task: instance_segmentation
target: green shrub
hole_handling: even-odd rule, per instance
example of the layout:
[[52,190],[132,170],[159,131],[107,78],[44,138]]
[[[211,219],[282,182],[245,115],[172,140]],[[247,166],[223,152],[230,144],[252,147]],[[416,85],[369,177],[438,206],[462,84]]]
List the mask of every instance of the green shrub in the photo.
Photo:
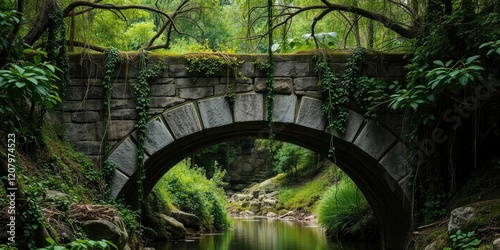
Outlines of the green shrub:
[[342,238],[348,238],[369,239],[376,234],[375,219],[368,203],[363,195],[352,181],[345,177],[338,184],[331,187],[323,194],[318,206],[318,221],[326,230],[327,234],[336,236]]
[[162,178],[157,186],[161,193],[165,194],[173,205],[183,211],[195,214],[200,218],[202,229],[210,231],[217,230],[222,230],[228,228],[230,224],[230,220],[227,211],[227,204],[224,191],[222,188],[224,172],[216,167],[215,173],[211,179],[206,179],[204,170],[199,168],[191,169],[186,162],[181,162],[174,167]]
[[449,237],[452,242],[452,247],[445,247],[444,250],[470,250],[477,249],[481,241],[474,236],[474,231],[471,231],[467,233],[460,231],[462,230],[457,230],[454,234]]

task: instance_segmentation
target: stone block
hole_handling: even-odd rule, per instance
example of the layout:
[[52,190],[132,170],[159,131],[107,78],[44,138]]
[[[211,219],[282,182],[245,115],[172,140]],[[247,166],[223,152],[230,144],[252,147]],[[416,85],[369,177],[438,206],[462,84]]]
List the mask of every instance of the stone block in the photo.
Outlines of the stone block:
[[101,111],[103,108],[103,100],[85,100],[81,101],[65,101],[64,106],[64,110],[67,111]]
[[119,193],[129,179],[124,173],[116,169],[115,169],[113,173],[112,179],[110,187],[112,197],[114,198],[118,198]]
[[309,63],[301,62],[295,62],[292,61],[288,62],[276,62],[275,65],[274,75],[278,77],[287,76],[308,76],[310,71],[309,68]]
[[179,89],[179,96],[180,98],[189,99],[194,100],[192,99],[197,99],[214,95],[214,88],[212,87],[201,87],[197,88],[183,88]]
[[137,111],[134,109],[117,109],[115,110],[111,110],[110,115],[111,119],[116,120],[136,120],[137,118]]
[[73,63],[71,62],[69,66],[70,66],[69,77],[72,79],[82,79],[91,78],[95,76],[95,64],[90,62],[91,61],[86,61],[83,65],[79,63]]
[[402,179],[407,176],[410,170],[410,166],[407,163],[407,154],[405,145],[400,141],[396,146],[391,149],[380,161],[380,163],[390,174],[394,180],[398,181]]
[[174,77],[186,77],[188,76],[186,68],[186,65],[182,64],[173,64],[175,65],[170,65],[168,71],[169,76]]
[[[147,124],[147,131],[145,141],[145,149],[148,154],[152,155],[175,140],[160,117],[156,117]],[[137,131],[132,134],[137,141]]]
[[86,155],[97,155],[101,153],[101,148],[100,141],[83,141],[79,140],[81,141],[75,141],[74,143],[76,147],[76,149]]
[[297,117],[296,124],[314,129],[323,131],[325,127],[326,123],[326,119],[321,113],[321,109],[322,101],[320,100],[308,97],[303,97],[302,99]]
[[253,82],[252,78],[248,77],[245,77],[234,79],[234,77],[230,76],[232,77],[220,77],[219,80],[219,84],[227,84],[228,82],[231,84],[235,83],[238,84],[252,84]]
[[107,159],[116,163],[117,169],[124,173],[129,177],[133,175],[136,171],[138,162],[137,159],[138,147],[130,138],[126,138],[123,142],[121,142],[118,146],[110,155]]
[[186,104],[163,113],[165,119],[175,138],[178,139],[197,132],[201,131],[202,127],[193,103]]
[[[276,77],[278,78],[274,78],[274,92],[277,94],[290,94],[292,89],[292,79],[290,78],[282,78]],[[255,90],[258,92],[265,92],[267,89],[266,78],[256,78],[255,83]]]
[[[136,123],[136,121],[132,120],[111,120],[109,130],[109,140],[120,140],[126,136],[128,134],[134,130]],[[98,124],[101,126],[98,126],[99,130],[99,135],[103,135],[104,131],[102,124]]]
[[244,76],[254,76],[255,72],[255,70],[254,63],[250,62],[244,62],[240,68],[241,74]]
[[157,78],[154,80],[154,84],[161,84],[159,85],[166,84],[175,84],[175,78],[165,77],[159,77],[161,78]]
[[98,86],[102,87],[102,79],[92,79],[86,78],[88,79],[70,79],[69,83],[68,81],[68,86],[78,86],[82,87],[83,86]]
[[130,99],[134,98],[135,100],[135,92],[132,88],[130,83],[126,82],[116,82],[113,84],[112,91],[112,98],[119,99]]
[[370,121],[364,127],[360,133],[355,139],[354,144],[367,153],[372,157],[377,160],[384,154],[395,141],[395,137],[386,129],[378,125],[374,122]]
[[[137,105],[136,100],[134,99],[112,99],[111,101],[110,108],[111,110],[126,109],[135,109]],[[101,106],[103,105],[102,103]]]
[[235,98],[234,109],[234,114],[235,122],[256,121],[260,121],[264,120],[264,98],[262,94],[255,94],[237,94]]
[[[253,85],[249,84],[236,84],[234,87],[234,92],[237,93],[248,92],[253,90]],[[216,86],[215,87],[215,94],[216,96],[221,95],[225,95],[225,94],[227,90],[227,85],[218,85]]]
[[73,142],[78,141],[97,141],[101,138],[98,138],[97,129],[97,124],[95,123],[65,123],[66,133],[67,138],[71,141]]
[[301,77],[293,79],[293,87],[295,91],[318,91],[318,77]]
[[75,123],[90,123],[99,121],[101,118],[100,113],[96,111],[78,111],[71,114],[71,121]]
[[204,128],[212,128],[227,125],[232,123],[233,121],[228,101],[223,97],[217,97],[208,99],[198,101],[198,105],[200,113]]
[[323,96],[323,94],[319,91],[295,91],[295,94],[298,96],[307,96],[317,98],[322,98]]
[[174,106],[181,103],[185,102],[185,99],[174,97],[151,97],[150,100],[150,108],[155,109],[162,108],[162,109]]
[[[362,115],[352,110],[349,110],[349,117],[346,126],[346,131],[343,133],[341,132],[337,129],[334,130],[333,134],[334,136],[347,142],[351,142],[353,141],[355,136],[358,132],[363,122],[364,118]],[[326,132],[329,132],[327,128]]]
[[174,84],[154,84],[156,85],[152,85],[150,91],[150,96],[175,96],[176,92],[176,85]]
[[178,88],[188,88],[207,87],[214,86],[218,84],[219,84],[219,78],[217,77],[193,77],[189,78],[179,78],[175,79],[175,83]]
[[102,87],[90,86],[67,86],[66,89],[66,93],[65,100],[73,101],[77,101],[87,99],[102,99],[104,96],[103,89]]
[[297,100],[297,96],[289,95],[275,95],[274,103],[273,108],[273,118],[275,122],[292,123],[295,121],[295,111]]

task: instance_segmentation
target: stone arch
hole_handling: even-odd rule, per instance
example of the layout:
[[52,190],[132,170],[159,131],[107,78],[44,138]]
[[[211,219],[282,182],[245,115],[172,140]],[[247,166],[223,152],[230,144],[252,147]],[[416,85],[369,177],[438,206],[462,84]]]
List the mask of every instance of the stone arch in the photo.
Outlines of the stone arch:
[[[350,116],[346,133],[334,132],[335,156],[332,160],[351,177],[365,195],[377,218],[381,233],[382,245],[387,249],[403,249],[411,222],[410,194],[405,183],[411,168],[406,164],[404,143],[389,129],[366,119],[355,110],[349,109]],[[267,138],[268,134],[265,110],[265,95],[258,93],[236,94],[233,108],[223,96],[208,98],[184,103],[171,108],[159,115],[151,118],[148,124],[148,131],[145,144],[146,150],[146,178],[143,183],[146,193],[150,191],[156,183],[171,167],[195,151],[216,143],[244,137],[256,137]],[[276,95],[273,111],[275,121],[274,138],[303,146],[327,157],[330,141],[330,135],[325,128],[326,120],[321,113],[321,100],[307,96],[299,97],[292,95]],[[114,198],[123,198],[130,204],[134,203],[137,191],[136,180],[137,152],[136,133],[132,132],[114,147],[108,159],[114,161],[117,165],[111,185],[111,192]]]

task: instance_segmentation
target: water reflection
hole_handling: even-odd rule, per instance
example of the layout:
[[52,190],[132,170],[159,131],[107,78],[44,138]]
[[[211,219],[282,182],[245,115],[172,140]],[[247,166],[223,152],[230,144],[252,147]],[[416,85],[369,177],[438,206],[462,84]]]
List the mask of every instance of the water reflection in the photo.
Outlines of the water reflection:
[[255,219],[241,218],[233,218],[233,229],[224,232],[216,235],[207,235],[197,239],[175,242],[170,242],[153,246],[158,250],[325,250],[329,249],[334,250],[340,249],[353,250],[374,250],[379,248],[376,246],[364,243],[341,243],[333,242],[330,238],[325,237],[322,229],[306,223],[291,221],[285,221],[262,218]]

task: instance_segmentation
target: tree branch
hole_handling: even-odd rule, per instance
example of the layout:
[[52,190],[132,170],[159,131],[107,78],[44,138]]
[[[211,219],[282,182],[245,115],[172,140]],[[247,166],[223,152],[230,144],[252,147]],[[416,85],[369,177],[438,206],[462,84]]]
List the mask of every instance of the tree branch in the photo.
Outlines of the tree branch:
[[329,9],[333,10],[350,12],[378,22],[382,24],[387,28],[392,30],[403,37],[408,38],[414,38],[418,35],[418,30],[413,27],[406,28],[402,25],[394,20],[384,15],[366,10],[358,7],[338,4],[333,4],[326,0],[321,0],[325,5]]
[[[177,28],[168,14],[158,9],[153,8],[148,6],[136,5],[126,5],[118,6],[110,4],[103,4],[95,3],[84,1],[76,1],[69,4],[63,11],[63,17],[67,17],[75,8],[84,6],[93,8],[98,9],[113,10],[117,10],[136,9],[150,11],[164,16],[170,20],[174,26],[173,27],[176,32],[181,33]],[[30,30],[23,39],[25,43],[32,45],[36,42],[47,29],[48,27],[49,19],[48,15],[43,14],[38,21],[38,25]]]

